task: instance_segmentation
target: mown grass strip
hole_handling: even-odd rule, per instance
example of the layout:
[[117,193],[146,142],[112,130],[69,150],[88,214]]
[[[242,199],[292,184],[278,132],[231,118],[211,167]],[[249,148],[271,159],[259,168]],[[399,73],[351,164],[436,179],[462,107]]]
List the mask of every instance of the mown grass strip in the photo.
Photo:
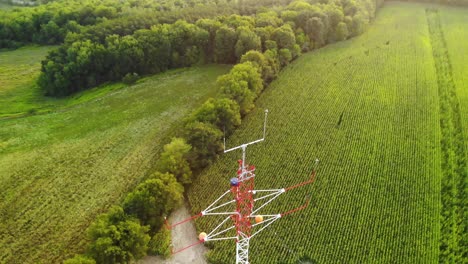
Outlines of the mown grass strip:
[[447,46],[440,20],[438,9],[426,9],[426,13],[433,52],[434,61],[436,70],[439,93],[440,121],[441,133],[442,134],[441,143],[442,160],[441,161],[443,176],[441,191],[441,225],[440,248],[439,263],[461,263],[467,254],[468,250],[464,237],[467,231],[467,226],[463,217],[464,212],[467,206],[466,183],[467,166],[465,158],[466,154],[462,124],[462,120],[459,103],[456,92],[456,87],[453,79],[452,68],[449,58]]

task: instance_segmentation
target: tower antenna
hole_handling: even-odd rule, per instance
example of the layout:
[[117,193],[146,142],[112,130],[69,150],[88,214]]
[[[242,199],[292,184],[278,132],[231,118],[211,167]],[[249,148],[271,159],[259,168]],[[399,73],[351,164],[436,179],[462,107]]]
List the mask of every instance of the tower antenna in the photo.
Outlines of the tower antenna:
[[[229,240],[231,239],[236,241],[236,264],[249,264],[249,248],[250,240],[255,236],[280,218],[304,209],[308,207],[310,200],[310,195],[307,195],[305,204],[301,206],[282,213],[274,214],[261,214],[260,211],[270,203],[284,193],[314,182],[316,174],[316,169],[319,161],[317,158],[309,180],[297,184],[286,188],[276,189],[254,189],[255,170],[255,166],[246,164],[246,150],[247,146],[265,141],[268,110],[265,110],[263,137],[259,139],[228,149],[227,150],[225,136],[223,140],[224,146],[224,154],[238,149],[242,149],[242,159],[238,161],[238,165],[237,176],[230,179],[230,189],[226,191],[204,210],[198,214],[180,222],[170,225],[166,222],[166,226],[170,229],[174,228],[179,225],[195,219],[202,216],[224,216],[224,218],[211,232],[207,233],[203,232],[199,234],[199,242],[193,244],[173,252],[174,254],[199,244],[209,241]],[[260,205],[255,208],[255,204]]]

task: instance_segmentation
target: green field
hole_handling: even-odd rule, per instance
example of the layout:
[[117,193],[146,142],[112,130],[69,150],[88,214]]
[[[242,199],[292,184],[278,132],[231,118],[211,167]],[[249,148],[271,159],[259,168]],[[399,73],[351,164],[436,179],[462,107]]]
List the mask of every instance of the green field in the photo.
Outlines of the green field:
[[[217,93],[215,85],[216,78],[230,70],[229,66],[209,65],[195,68],[174,70],[140,80],[136,85],[125,87],[116,83],[119,89],[104,88],[105,94],[96,91],[75,96],[75,104],[56,104],[53,112],[24,117],[0,120],[0,208],[0,263],[58,263],[83,249],[86,244],[86,229],[96,216],[115,204],[149,172],[160,149],[180,126],[183,117],[209,97]],[[2,86],[2,90],[15,89],[16,82],[3,77],[2,81],[12,85]],[[24,87],[24,93],[29,94],[29,90]],[[37,75],[37,70],[30,74]]]
[[[296,263],[300,260],[308,260],[312,263],[432,263],[443,262],[460,263],[460,258],[440,255],[441,227],[441,214],[450,211],[446,216],[456,231],[447,235],[456,254],[460,254],[459,233],[463,233],[459,209],[442,207],[441,197],[456,193],[448,203],[454,205],[460,201],[460,188],[454,185],[449,191],[440,188],[448,181],[445,160],[451,150],[445,148],[446,142],[455,142],[452,150],[460,148],[450,130],[441,127],[442,122],[454,123],[458,115],[466,125],[468,104],[467,97],[467,9],[458,10],[440,7],[443,32],[447,27],[446,40],[453,66],[453,77],[459,97],[461,114],[440,108],[452,99],[444,99],[440,93],[452,94],[443,81],[446,61],[434,57],[433,50],[440,47],[429,32],[427,5],[389,2],[379,11],[377,18],[366,33],[354,39],[329,46],[316,52],[306,54],[286,68],[258,100],[256,110],[247,116],[240,129],[227,140],[230,147],[261,137],[263,109],[270,109],[266,142],[248,148],[247,160],[257,167],[256,188],[262,189],[286,187],[307,180],[316,158],[321,159],[316,182],[312,188],[305,187],[283,195],[262,213],[280,213],[302,205],[307,194],[312,193],[312,205],[306,210],[280,220],[250,242],[251,263]],[[239,152],[224,155],[200,176],[188,195],[194,214],[203,209],[229,186],[229,179],[234,176],[240,156]],[[215,263],[234,263],[235,242],[215,243],[208,257]],[[209,231],[215,223],[203,217],[198,223],[199,231]],[[466,160],[461,159],[459,170],[466,169]]]
[[442,149],[443,157],[442,168],[444,172],[444,179],[442,183],[442,227],[441,260],[447,260],[453,263],[460,263],[467,260],[468,250],[468,131],[468,66],[466,62],[468,58],[467,52],[468,48],[468,33],[466,29],[468,22],[468,14],[466,9],[442,8],[437,12],[433,12],[428,20],[438,22],[439,26],[431,26],[437,34],[432,35],[433,50],[436,46],[440,52],[434,51],[438,76],[441,114],[441,125],[443,134]]
[[[302,205],[310,194],[310,208],[279,220],[251,241],[250,262],[258,263],[464,263],[468,248],[468,195],[468,9],[426,4],[386,2],[371,25],[361,36],[302,55],[287,67],[256,101],[256,108],[244,118],[242,125],[227,141],[227,148],[262,137],[263,109],[270,110],[266,141],[247,149],[247,160],[257,167],[256,189],[266,189],[287,187],[308,179],[316,158],[321,159],[315,184],[285,194],[261,212],[265,214],[281,213]],[[192,110],[217,93],[215,83],[217,76],[229,72],[230,66],[210,65],[174,70],[141,79],[133,86],[117,83],[104,85],[64,98],[45,98],[36,84],[41,62],[52,47],[27,46],[13,51],[0,51],[0,232],[0,263],[59,263],[84,249],[87,244],[86,229],[96,216],[116,204],[151,171],[162,147],[181,127],[182,121]],[[240,152],[224,154],[197,178],[187,194],[193,213],[198,213],[229,188],[229,179],[235,176]],[[208,259],[213,263],[234,263],[235,242],[225,241],[211,244]],[[202,218],[196,222],[198,230],[207,232],[216,225],[214,219]],[[0,1],[0,9],[11,8]]]
[[52,47],[35,47],[31,46],[18,49],[14,51],[6,51],[0,52],[0,118],[5,116],[19,114],[36,109],[41,103],[41,93],[35,83],[40,71],[41,61]]
[[47,113],[64,107],[68,107],[101,97],[109,92],[117,90],[126,86],[120,83],[110,85],[106,85],[82,92],[77,93],[71,96],[63,98],[58,98],[46,97],[36,84],[36,80],[39,75],[41,65],[41,61],[54,46],[26,46],[13,51],[0,51],[0,119],[2,119],[41,113]]
[[[468,136],[468,76],[468,40],[468,30],[466,30],[468,23],[468,13],[466,9],[454,8],[450,8],[446,7],[441,9],[441,21],[444,28],[445,37],[447,41],[448,51],[453,73],[457,96],[460,103],[460,108],[461,114],[464,118],[462,118],[465,137]],[[468,140],[466,143],[466,149],[468,149]]]

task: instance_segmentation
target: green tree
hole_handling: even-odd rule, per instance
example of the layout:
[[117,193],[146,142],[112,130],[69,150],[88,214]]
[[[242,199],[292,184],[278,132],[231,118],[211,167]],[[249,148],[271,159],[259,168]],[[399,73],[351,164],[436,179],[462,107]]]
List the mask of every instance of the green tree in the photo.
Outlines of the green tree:
[[60,27],[53,21],[49,21],[47,24],[43,24],[41,27],[40,33],[41,37],[41,43],[50,45],[58,43],[63,37],[60,31]]
[[296,41],[299,46],[301,50],[301,51],[306,52],[310,50],[311,49],[310,44],[310,39],[301,31],[296,34]]
[[282,12],[281,13],[281,18],[284,22],[288,22],[290,21],[295,22],[299,12],[290,10],[286,10]]
[[154,255],[159,255],[164,257],[165,258],[169,257],[171,254],[171,234],[170,230],[165,227],[162,227],[151,239],[149,243],[149,248],[148,253]]
[[106,40],[106,46],[111,58],[112,72],[115,79],[119,79],[128,73],[137,72],[139,74],[141,65],[144,65],[144,53],[140,45],[139,41],[132,36],[127,36],[121,37],[117,35],[110,35]]
[[256,22],[256,27],[265,27],[270,26],[275,28],[281,25],[283,21],[279,18],[278,17],[277,13],[273,11],[268,11],[270,12],[265,12],[257,14],[255,24]]
[[91,242],[88,249],[91,256],[95,259],[97,263],[103,264],[126,263],[133,261],[145,256],[150,238],[147,233],[149,228],[145,226],[141,226],[137,220],[130,218],[126,215],[121,207],[112,207],[108,213],[100,216],[89,228],[88,232]]
[[290,51],[292,56],[292,59],[296,59],[301,53],[301,47],[297,44],[296,43]]
[[236,29],[243,26],[244,27],[253,28],[255,24],[255,21],[253,17],[249,16],[242,16],[235,14],[233,14],[224,19],[223,24],[224,24],[229,27]]
[[346,40],[348,36],[349,35],[347,26],[344,22],[340,22],[337,26],[336,31],[336,36],[337,40],[342,41],[342,40]]
[[245,81],[247,82],[248,88],[250,91],[254,92],[255,95],[258,95],[263,89],[263,83],[261,77],[261,76],[256,66],[250,62],[246,62],[235,65],[232,69],[229,74],[233,76],[235,79]]
[[269,49],[264,52],[265,59],[267,60],[268,64],[271,68],[273,75],[273,79],[276,78],[280,70],[280,64],[278,56],[278,52],[277,49]]
[[273,69],[272,68],[269,64],[264,54],[258,51],[252,50],[243,55],[240,62],[242,63],[247,62],[251,62],[258,70],[261,75],[264,82],[264,83],[268,83],[275,78],[275,74]]
[[38,84],[46,95],[57,96],[61,96],[69,94],[67,89],[70,85],[68,78],[63,71],[65,62],[64,61],[66,56],[67,50],[64,46],[52,51],[47,55],[46,59],[41,62],[41,72],[38,79]]
[[325,24],[324,24],[322,19],[318,17],[313,17],[306,22],[306,25],[304,29],[305,32],[314,43],[314,48],[317,48],[322,46],[325,45],[326,41],[325,37],[326,35],[326,29]]
[[344,15],[342,10],[341,7],[334,4],[330,5],[326,5],[324,9],[326,15],[328,19],[328,24],[327,41],[328,43],[332,43],[340,39],[338,38],[343,36],[337,36],[340,34],[336,31],[338,30],[338,26],[344,19]]
[[239,79],[234,76],[230,74],[226,74],[218,78],[217,83],[220,88],[222,95],[226,97],[235,101],[239,105],[241,114],[244,115],[251,111],[254,107],[255,93],[250,90],[248,84],[246,80]]
[[213,124],[222,130],[229,134],[233,131],[235,127],[239,126],[241,122],[239,105],[234,101],[230,99],[226,98],[222,98],[216,99],[210,98],[199,108],[195,112],[192,117],[191,121],[196,121]]
[[284,25],[274,30],[276,31],[273,32],[272,38],[277,44],[280,49],[284,48],[291,49],[292,49],[296,42],[294,33],[290,25]]
[[224,26],[216,31],[215,44],[215,58],[216,62],[221,63],[233,63],[236,61],[235,52],[235,47],[237,40],[237,35],[234,29]]
[[97,17],[113,18],[117,16],[117,11],[114,7],[101,5],[99,6],[97,6],[94,11],[94,15]]
[[137,217],[143,225],[149,225],[152,231],[158,230],[162,225],[164,221],[164,216],[168,215],[169,212],[181,204],[183,196],[183,187],[171,173],[165,173],[155,172],[150,178],[137,186],[134,191],[128,194],[124,201],[123,206],[125,213]]
[[280,49],[279,52],[279,60],[281,64],[282,68],[283,67],[289,64],[289,63],[292,59],[292,55],[290,50],[288,49]]
[[243,116],[247,113],[254,107],[253,103],[256,97],[263,89],[263,82],[260,74],[256,66],[255,66],[250,62],[243,62],[245,63],[238,64],[233,67],[229,73],[218,78],[217,83],[221,89],[221,93],[226,97],[235,101],[239,104],[241,113]]
[[305,24],[307,21],[308,20],[313,17],[318,17],[322,15],[322,9],[317,6],[312,6],[312,8],[306,10],[302,10],[298,12],[295,20],[294,21],[298,28],[306,29],[305,28]]
[[296,0],[298,1],[292,1],[287,7],[288,10],[300,11],[313,9],[313,6],[310,4],[306,2],[301,0]]
[[278,48],[278,47],[277,43],[273,40],[267,40],[265,43],[265,49],[268,50],[277,50]]
[[258,27],[254,29],[255,34],[260,37],[262,45],[262,50],[266,50],[267,49],[265,44],[266,44],[267,41],[271,40],[271,37],[275,28],[271,27],[272,26],[268,26],[266,27]]
[[215,46],[216,31],[222,26],[221,22],[215,20],[209,19],[201,19],[196,22],[197,26],[205,30],[209,33],[209,40],[207,44],[206,46],[205,44],[205,56],[207,57],[207,61],[214,62]]
[[238,60],[248,51],[251,50],[260,50],[261,48],[261,40],[250,28],[244,27],[239,27],[237,30],[237,41],[235,47],[235,54]]
[[75,92],[95,85],[100,82],[103,77],[104,73],[108,71],[107,50],[101,45],[88,40],[75,42],[69,47],[60,47],[58,50],[52,51],[42,63],[41,74],[39,78],[38,83],[47,95],[58,96],[68,95]]
[[183,138],[173,138],[170,143],[164,146],[164,150],[160,158],[157,163],[157,167],[160,172],[165,173],[170,173],[174,175],[179,182],[183,184],[187,184],[191,183],[191,179],[192,173],[189,164],[187,160],[191,147],[189,144],[187,144]]
[[344,18],[344,14],[341,7],[334,4],[328,4],[330,5],[325,5],[324,10],[324,11],[328,18],[330,28],[335,28],[338,24],[338,23],[342,22]]
[[209,40],[209,33],[205,30],[195,25],[179,19],[177,22],[171,25],[163,25],[168,28],[169,38],[171,42],[172,52],[172,67],[190,66],[203,60],[204,58],[203,51]]
[[158,26],[154,26],[149,30],[146,29],[135,32],[134,36],[137,40],[142,50],[144,55],[142,64],[140,66],[140,71],[143,73],[156,73],[161,72],[166,70],[170,67],[171,51],[171,41],[170,43],[168,28],[160,25],[156,25]]
[[349,28],[350,34],[352,37],[357,36],[361,34],[364,30],[367,23],[363,15],[359,13],[355,15],[352,20],[351,28]]
[[190,122],[186,125],[185,130],[185,137],[187,141],[192,147],[190,158],[191,167],[198,170],[207,166],[214,160],[219,152],[223,150],[222,142],[223,132],[211,124],[196,121],[194,122]]
[[358,5],[355,0],[344,0],[342,1],[343,5],[344,14],[347,16],[351,16],[351,17],[355,15],[359,8]]

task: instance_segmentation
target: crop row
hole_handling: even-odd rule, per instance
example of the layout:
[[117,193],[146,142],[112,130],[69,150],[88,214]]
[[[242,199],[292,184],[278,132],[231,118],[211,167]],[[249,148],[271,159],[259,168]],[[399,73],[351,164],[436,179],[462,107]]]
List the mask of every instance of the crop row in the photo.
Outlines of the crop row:
[[447,46],[440,20],[438,9],[427,9],[426,11],[433,52],[435,67],[437,72],[440,106],[440,122],[442,137],[441,143],[442,157],[442,170],[443,174],[441,196],[442,209],[441,210],[441,221],[440,262],[444,263],[447,262],[456,263],[461,262],[468,252],[466,237],[466,219],[464,219],[464,212],[468,206],[466,187],[467,169],[465,145],[460,108],[452,72],[452,66],[449,59]]
[[[428,38],[424,9],[410,5],[406,10],[391,5],[382,10],[375,26],[358,39],[325,48],[313,54],[306,54],[284,70],[280,77],[264,93],[257,102],[257,107],[227,142],[232,146],[254,139],[261,134],[261,112],[266,108],[270,109],[266,142],[247,148],[247,159],[257,167],[256,186],[261,189],[286,187],[305,180],[309,177],[315,158],[320,158],[317,180],[313,187],[305,187],[285,194],[267,208],[263,213],[280,213],[301,205],[308,194],[312,196],[311,208],[281,219],[251,241],[251,263],[295,263],[301,260],[312,260],[321,263],[400,263],[433,262],[438,259],[440,179],[440,142],[436,75],[432,63],[431,50],[424,45],[424,39],[413,37],[415,32]],[[195,182],[188,196],[194,213],[201,210],[229,186],[228,179],[234,175],[240,153],[230,153],[223,156]],[[209,245],[213,248],[208,259],[214,263],[232,263],[235,250],[233,241]],[[197,224],[199,231],[209,231],[217,221],[202,218]]]

